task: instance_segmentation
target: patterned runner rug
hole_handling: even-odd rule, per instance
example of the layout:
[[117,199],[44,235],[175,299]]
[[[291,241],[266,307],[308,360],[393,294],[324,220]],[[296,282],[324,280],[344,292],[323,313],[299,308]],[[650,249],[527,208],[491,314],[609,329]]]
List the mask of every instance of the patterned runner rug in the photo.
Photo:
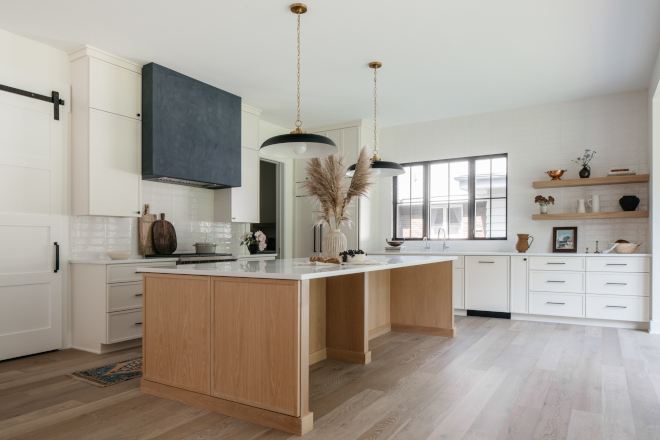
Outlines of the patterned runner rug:
[[86,382],[99,387],[104,387],[120,383],[130,379],[137,378],[142,376],[142,357],[137,357],[128,360],[82,371],[78,371],[67,375],[73,378]]

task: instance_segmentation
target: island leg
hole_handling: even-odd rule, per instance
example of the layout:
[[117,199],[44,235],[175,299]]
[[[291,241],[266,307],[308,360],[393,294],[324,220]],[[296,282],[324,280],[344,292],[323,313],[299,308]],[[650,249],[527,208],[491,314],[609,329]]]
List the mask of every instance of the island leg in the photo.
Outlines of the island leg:
[[367,364],[371,362],[371,351],[369,351],[368,314],[368,298],[364,273],[360,273],[326,278],[326,330],[327,358],[356,363]]
[[452,261],[392,269],[390,275],[391,315],[392,331],[414,333],[450,337],[456,337],[456,330],[454,326],[454,314],[452,292]]

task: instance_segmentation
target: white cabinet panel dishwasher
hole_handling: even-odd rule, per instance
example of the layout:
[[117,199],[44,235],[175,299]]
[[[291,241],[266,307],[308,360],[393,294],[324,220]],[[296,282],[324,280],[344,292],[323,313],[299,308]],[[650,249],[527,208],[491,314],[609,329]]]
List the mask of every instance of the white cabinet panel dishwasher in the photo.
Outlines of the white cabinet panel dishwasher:
[[510,260],[508,256],[465,256],[465,309],[472,310],[498,312],[502,312],[506,313],[510,311],[509,298],[509,266]]

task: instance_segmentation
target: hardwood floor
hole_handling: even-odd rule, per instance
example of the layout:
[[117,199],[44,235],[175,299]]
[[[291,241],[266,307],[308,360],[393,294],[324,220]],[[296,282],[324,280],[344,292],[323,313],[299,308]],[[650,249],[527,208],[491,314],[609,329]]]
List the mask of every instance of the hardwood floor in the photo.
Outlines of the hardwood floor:
[[[449,338],[390,332],[371,341],[372,363],[363,365],[326,360],[313,365],[310,372],[310,406],[315,415],[314,430],[303,439],[460,439],[472,440],[529,439],[660,439],[660,336],[638,331],[584,326],[456,316],[457,338]],[[126,359],[141,351],[134,348],[101,356],[70,349],[0,363],[0,439],[153,439],[281,439],[298,438],[285,433],[163,399],[139,393],[139,379],[101,389],[66,377],[67,373]]]

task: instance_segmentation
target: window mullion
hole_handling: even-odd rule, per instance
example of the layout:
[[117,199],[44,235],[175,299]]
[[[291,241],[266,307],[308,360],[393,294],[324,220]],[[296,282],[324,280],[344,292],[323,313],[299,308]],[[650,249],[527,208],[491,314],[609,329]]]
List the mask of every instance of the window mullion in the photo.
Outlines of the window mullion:
[[423,218],[423,236],[430,238],[430,230],[429,226],[430,220],[430,205],[429,190],[430,180],[429,176],[430,172],[430,166],[428,162],[423,165],[423,210],[422,214]]
[[475,178],[476,162],[475,158],[471,158],[468,162],[468,240],[475,240],[475,227],[476,221],[475,214],[475,189],[476,185]]

